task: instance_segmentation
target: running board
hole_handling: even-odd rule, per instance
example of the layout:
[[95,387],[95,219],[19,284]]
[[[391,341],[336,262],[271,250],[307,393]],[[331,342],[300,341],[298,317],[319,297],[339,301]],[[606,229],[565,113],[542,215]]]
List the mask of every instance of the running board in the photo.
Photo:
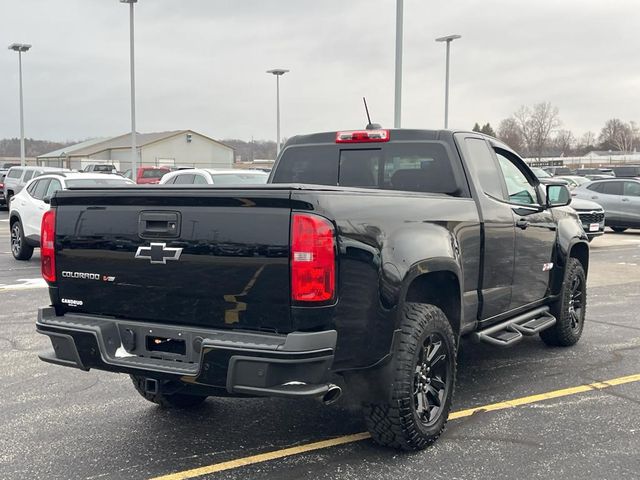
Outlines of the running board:
[[549,306],[543,306],[535,309],[498,324],[489,327],[473,334],[473,336],[476,340],[503,347],[511,346],[522,340],[524,336],[532,336],[552,326],[556,323],[556,319],[549,311]]

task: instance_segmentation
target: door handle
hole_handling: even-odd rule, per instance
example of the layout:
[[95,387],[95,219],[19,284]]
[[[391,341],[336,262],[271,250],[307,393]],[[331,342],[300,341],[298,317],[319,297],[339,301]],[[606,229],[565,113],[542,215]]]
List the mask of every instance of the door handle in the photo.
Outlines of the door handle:
[[529,226],[529,223],[527,219],[521,218],[516,222],[516,226],[524,230],[525,229]]
[[624,202],[629,202],[629,199],[627,198],[622,198],[621,201]]
[[597,196],[591,196],[591,199],[596,199],[599,197]]

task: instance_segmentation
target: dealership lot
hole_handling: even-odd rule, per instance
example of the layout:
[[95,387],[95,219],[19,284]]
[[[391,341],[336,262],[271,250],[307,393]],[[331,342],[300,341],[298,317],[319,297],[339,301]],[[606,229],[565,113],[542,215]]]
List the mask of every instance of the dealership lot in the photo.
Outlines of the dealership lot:
[[[29,262],[15,262],[9,252],[9,231],[6,211],[0,215],[0,377],[0,478],[155,478],[222,478],[420,478],[428,474],[435,478],[637,478],[640,470],[640,270],[640,230],[609,234],[592,242],[587,320],[584,336],[575,348],[553,350],[534,337],[514,348],[502,350],[464,342],[453,412],[548,393],[551,398],[529,397],[513,408],[506,405],[495,411],[478,413],[451,420],[441,440],[424,452],[405,454],[377,447],[369,440],[345,436],[364,432],[364,425],[346,398],[334,407],[323,407],[319,402],[272,399],[211,399],[202,407],[189,412],[164,412],[140,398],[127,377],[95,371],[82,372],[46,364],[37,360],[37,352],[49,347],[48,339],[35,333],[34,324],[37,307],[48,303],[47,292],[39,278],[39,253]],[[324,447],[307,452],[309,444],[326,440]],[[585,392],[569,388],[597,383]],[[255,456],[274,451],[271,457]]]

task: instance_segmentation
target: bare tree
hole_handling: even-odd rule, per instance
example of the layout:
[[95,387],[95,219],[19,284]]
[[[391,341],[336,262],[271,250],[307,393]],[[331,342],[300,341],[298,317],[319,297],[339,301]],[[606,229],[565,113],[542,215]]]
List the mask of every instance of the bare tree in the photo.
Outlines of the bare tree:
[[558,108],[553,106],[550,102],[543,102],[535,105],[531,108],[527,106],[522,106],[513,116],[521,130],[528,154],[540,158],[546,147],[548,147],[551,134],[553,131],[561,126]]
[[512,117],[501,120],[498,127],[497,138],[498,138],[517,152],[523,152],[524,144],[522,133],[517,121]]
[[576,144],[576,140],[573,134],[570,130],[558,130],[553,142],[555,147],[560,151],[562,156],[566,156],[571,155],[573,151]]
[[632,151],[634,144],[637,145],[639,135],[637,126],[635,122],[626,123],[617,118],[607,120],[601,131],[599,138],[602,148],[612,150],[627,152]]

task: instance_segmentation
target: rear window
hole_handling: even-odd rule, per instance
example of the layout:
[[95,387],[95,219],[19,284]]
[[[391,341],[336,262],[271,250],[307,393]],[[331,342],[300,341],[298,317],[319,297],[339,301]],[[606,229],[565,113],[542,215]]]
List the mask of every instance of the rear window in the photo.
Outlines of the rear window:
[[289,149],[283,154],[274,176],[273,183],[306,183],[392,190],[456,194],[458,189],[450,161],[444,146],[438,143],[406,143],[388,144],[381,148],[341,149],[332,146],[316,147],[298,147]]
[[115,168],[115,167],[111,165],[94,165],[93,167],[93,171],[100,172],[110,172],[116,169]]
[[8,172],[7,177],[8,178],[20,178],[23,172],[23,169],[12,169]]
[[268,174],[242,173],[234,173],[232,174],[212,174],[213,183],[216,185],[249,184],[265,184],[268,178]]
[[144,169],[141,176],[143,178],[161,178],[164,174],[168,173],[168,170],[162,169]]
[[104,179],[72,179],[66,180],[67,187],[72,188],[90,187],[101,186],[117,186],[130,185],[131,182],[123,178],[106,178]]

